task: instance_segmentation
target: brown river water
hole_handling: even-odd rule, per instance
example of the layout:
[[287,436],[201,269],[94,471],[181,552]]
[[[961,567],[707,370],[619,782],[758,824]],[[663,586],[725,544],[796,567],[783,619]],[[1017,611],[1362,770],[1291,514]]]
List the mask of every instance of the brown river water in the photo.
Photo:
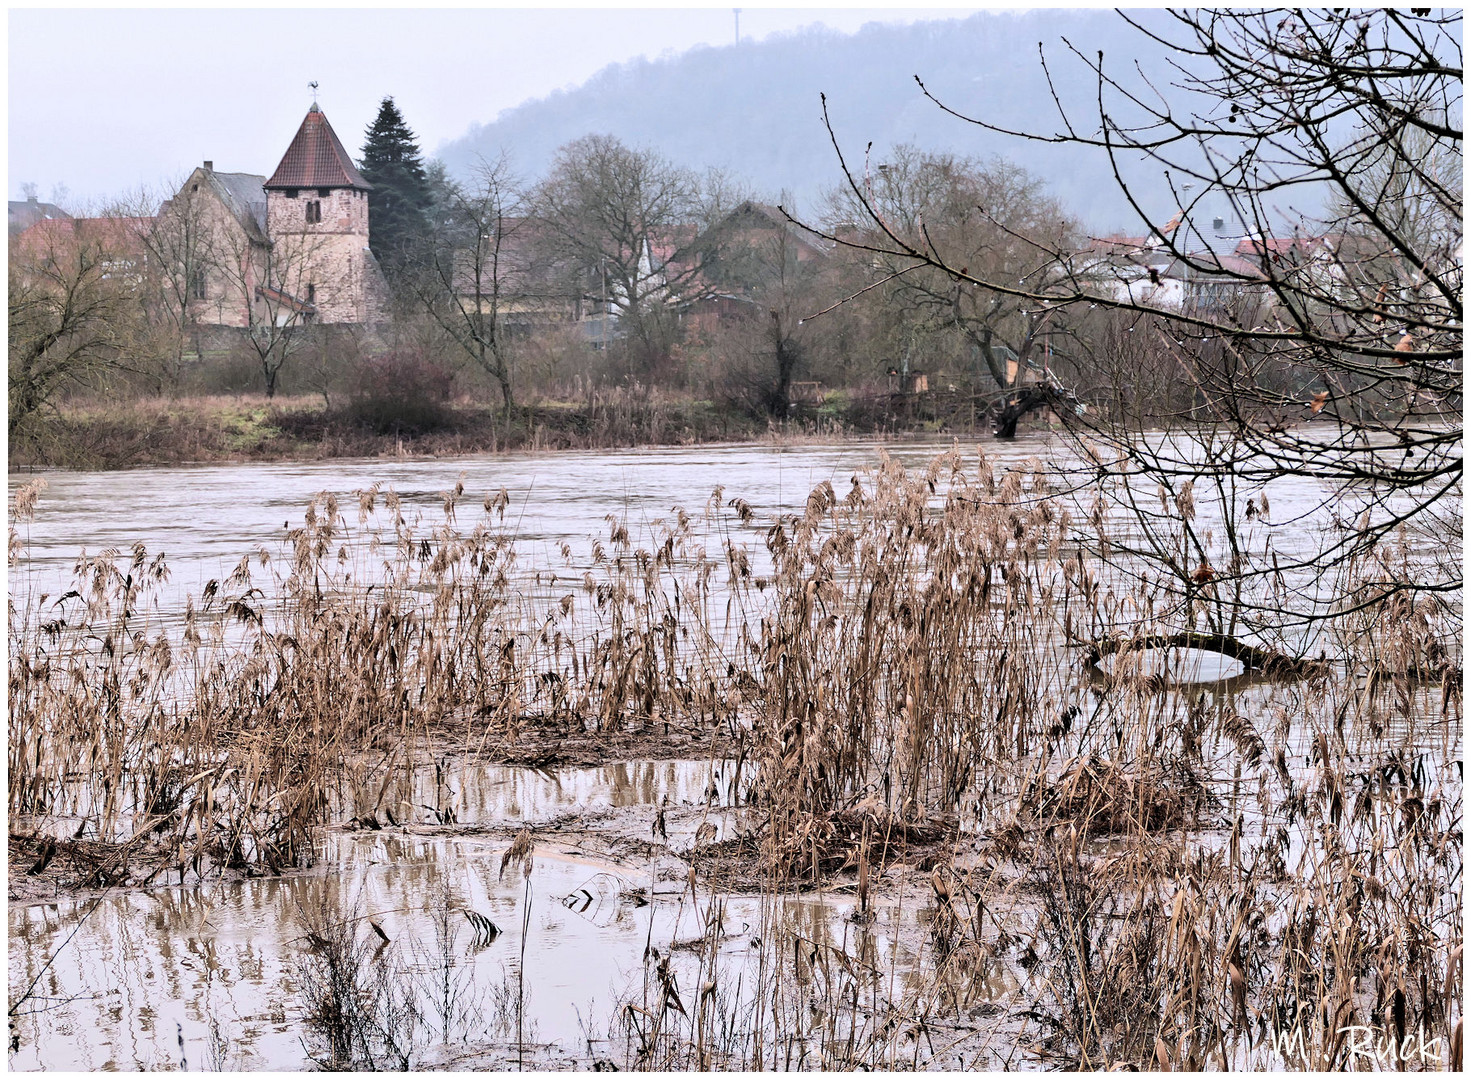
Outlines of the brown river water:
[[[527,1065],[587,1067],[604,1058],[622,1061],[614,1015],[659,993],[648,985],[648,949],[663,950],[687,1002],[708,979],[746,1001],[764,976],[762,943],[781,933],[867,958],[867,978],[902,982],[923,968],[923,896],[886,897],[870,923],[855,922],[852,891],[716,897],[681,880],[677,858],[622,858],[616,848],[587,842],[586,828],[601,820],[622,836],[648,836],[658,806],[669,803],[668,845],[682,852],[707,821],[723,840],[740,826],[731,798],[728,762],[648,761],[549,771],[482,765],[451,776],[461,830],[450,837],[415,828],[373,832],[325,831],[315,869],[283,878],[154,887],[8,906],[9,981],[12,997],[42,972],[33,998],[11,1025],[10,1067],[19,1070],[206,1068],[294,1070],[312,1067],[297,996],[306,910],[332,910],[372,944],[370,920],[392,941],[424,1013],[416,1066],[515,1065],[517,1037],[512,1001],[520,978]],[[65,590],[77,556],[142,543],[166,555],[172,574],[162,605],[229,574],[244,553],[278,544],[316,492],[336,491],[351,515],[352,492],[378,483],[432,518],[458,481],[475,501],[504,487],[522,571],[557,564],[562,542],[583,556],[615,515],[634,532],[680,508],[702,508],[717,485],[750,503],[759,519],[800,511],[811,489],[825,480],[844,492],[853,474],[879,461],[880,444],[853,442],[838,445],[740,445],[424,461],[374,460],[147,469],[117,473],[50,473],[33,522],[20,526],[25,554],[9,580],[13,604]],[[1284,547],[1309,545],[1327,527],[1320,512],[1326,489],[1311,480],[1274,481],[1270,494]],[[983,446],[998,471],[1032,457],[1057,460],[1061,444],[1038,435]],[[540,825],[531,876],[497,872],[511,832],[523,822]],[[458,1004],[439,1015],[432,1007],[434,972],[446,954],[466,980]],[[881,446],[903,464],[923,467],[951,440],[909,440]],[[1207,680],[1235,675],[1234,663],[1204,658],[1192,677]],[[699,938],[719,915],[713,957],[675,945]],[[501,932],[491,942],[476,940],[466,909],[491,919]],[[982,994],[1002,1011],[1015,985],[997,976]],[[448,940],[435,929],[436,912],[447,912]],[[817,1011],[823,992],[815,981],[806,989]],[[33,477],[11,475],[11,491]]]

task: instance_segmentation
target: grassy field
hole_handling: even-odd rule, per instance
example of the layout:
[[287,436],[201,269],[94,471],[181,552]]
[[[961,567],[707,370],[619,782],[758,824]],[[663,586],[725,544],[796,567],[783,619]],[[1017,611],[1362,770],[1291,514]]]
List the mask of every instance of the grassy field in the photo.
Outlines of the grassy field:
[[209,396],[74,403],[11,437],[10,466],[106,469],[179,463],[299,460],[372,456],[436,456],[504,451],[578,449],[754,440],[774,432],[795,434],[840,434],[848,429],[840,412],[811,410],[779,426],[710,402],[653,391],[611,390],[578,401],[540,400],[518,407],[509,418],[499,408],[462,399],[438,404],[403,421],[346,405],[326,408],[320,397]]

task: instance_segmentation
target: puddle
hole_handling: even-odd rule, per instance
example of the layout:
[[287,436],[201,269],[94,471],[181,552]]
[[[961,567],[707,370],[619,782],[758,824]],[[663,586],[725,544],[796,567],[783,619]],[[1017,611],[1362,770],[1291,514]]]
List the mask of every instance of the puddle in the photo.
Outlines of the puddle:
[[733,761],[666,760],[626,762],[595,767],[539,769],[515,766],[485,765],[469,761],[443,769],[425,768],[416,770],[414,801],[421,812],[427,806],[449,805],[461,825],[547,822],[564,815],[636,807],[657,807],[667,800],[670,806],[725,808],[732,806]]

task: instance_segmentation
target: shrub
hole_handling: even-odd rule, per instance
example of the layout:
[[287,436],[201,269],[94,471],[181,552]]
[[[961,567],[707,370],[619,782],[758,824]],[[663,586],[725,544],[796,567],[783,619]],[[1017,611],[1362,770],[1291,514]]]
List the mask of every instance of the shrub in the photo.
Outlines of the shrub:
[[380,434],[417,434],[448,427],[451,419],[448,405],[455,374],[446,366],[413,352],[391,352],[379,357],[359,361],[357,378],[347,409],[348,420]]

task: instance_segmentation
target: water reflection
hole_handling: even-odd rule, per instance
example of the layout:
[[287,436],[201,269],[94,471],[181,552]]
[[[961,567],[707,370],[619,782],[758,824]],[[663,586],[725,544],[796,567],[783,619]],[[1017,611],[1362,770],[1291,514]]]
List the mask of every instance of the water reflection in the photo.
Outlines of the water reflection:
[[[759,968],[773,956],[787,956],[796,985],[815,994],[838,991],[838,975],[868,992],[892,966],[917,966],[915,947],[896,944],[912,914],[882,907],[871,927],[852,922],[853,901],[826,897],[713,896],[647,869],[634,870],[570,850],[539,846],[530,879],[499,867],[506,842],[477,836],[436,836],[388,831],[328,834],[317,869],[297,876],[129,892],[10,908],[10,993],[16,997],[54,957],[19,1019],[13,1069],[177,1069],[184,1055],[195,1070],[222,1053],[228,1068],[300,1069],[312,1065],[304,1044],[298,966],[312,945],[305,926],[317,911],[352,920],[358,940],[372,942],[370,920],[390,939],[407,984],[436,967],[436,952],[447,949],[479,999],[463,1039],[506,1038],[506,992],[525,958],[526,1028],[543,1042],[580,1046],[590,1018],[608,1018],[623,1000],[639,1000],[649,992],[645,951],[650,945],[667,956],[675,979],[691,999],[705,979],[760,990]],[[542,820],[563,808],[703,801],[718,763],[634,762],[555,774],[503,768],[462,774],[466,813],[502,820]],[[476,943],[466,909],[490,920],[500,931],[490,943]],[[453,928],[448,946],[436,934],[436,919]],[[531,912],[523,947],[522,918],[528,897]]]

